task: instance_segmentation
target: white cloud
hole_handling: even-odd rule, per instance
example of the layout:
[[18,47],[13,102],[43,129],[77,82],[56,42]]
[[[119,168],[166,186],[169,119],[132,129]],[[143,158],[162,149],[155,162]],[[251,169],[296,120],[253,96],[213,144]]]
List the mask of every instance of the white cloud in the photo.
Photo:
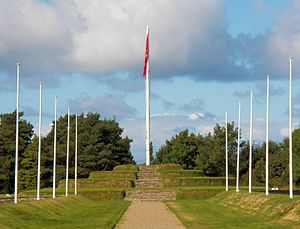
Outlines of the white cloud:
[[193,113],[188,115],[188,119],[191,120],[196,120],[200,118],[204,118],[206,116],[202,113],[198,113],[200,112],[196,113]]

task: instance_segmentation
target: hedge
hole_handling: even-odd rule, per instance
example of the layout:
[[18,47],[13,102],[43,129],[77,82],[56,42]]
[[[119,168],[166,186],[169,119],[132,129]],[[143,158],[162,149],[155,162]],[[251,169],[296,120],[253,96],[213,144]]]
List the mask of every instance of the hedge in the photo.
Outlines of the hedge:
[[[77,182],[77,187],[80,188],[129,188],[134,187],[134,180],[132,179],[118,179],[114,178],[116,179],[78,179]],[[60,188],[64,188],[66,183],[65,179],[61,180],[60,179],[58,187]],[[74,179],[69,179],[69,181],[68,185],[70,188],[74,188]]]
[[135,171],[125,171],[117,170],[115,171],[95,171],[90,173],[89,178],[89,179],[98,178],[125,178],[136,179],[137,176]]
[[204,175],[204,174],[202,170],[164,170],[162,171],[161,172],[161,177],[162,179],[178,177],[200,177]]
[[119,191],[96,191],[80,192],[80,189],[78,192],[79,196],[80,195],[88,198],[94,200],[122,200],[124,199],[126,194],[125,190]]
[[178,164],[158,164],[160,165],[156,165],[156,169],[159,171],[170,170],[183,170],[183,168]]
[[[163,185],[166,186],[191,186],[198,185],[202,186],[209,185],[214,186],[225,185],[226,181],[225,177],[176,177],[172,178],[168,178],[164,180],[163,181]],[[229,179],[229,185],[234,185],[235,183],[235,178],[231,177]]]
[[117,171],[121,170],[125,171],[123,170],[128,171],[136,171],[138,170],[136,165],[129,164],[127,165],[123,165],[115,166],[113,170],[113,171]]

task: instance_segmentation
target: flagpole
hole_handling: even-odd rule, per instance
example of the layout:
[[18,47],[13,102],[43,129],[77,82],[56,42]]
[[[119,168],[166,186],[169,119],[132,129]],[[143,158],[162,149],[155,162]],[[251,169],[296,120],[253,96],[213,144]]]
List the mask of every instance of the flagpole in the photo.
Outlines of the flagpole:
[[54,111],[55,109],[54,124],[54,147],[53,164],[53,198],[56,198],[55,188],[56,186],[56,146],[57,124],[57,96],[55,96],[55,104]]
[[70,130],[70,106],[68,106],[68,112],[67,117],[68,121],[67,132],[67,148],[66,165],[66,184],[65,195],[67,198],[68,194],[68,181],[69,165],[69,146]]
[[238,131],[237,148],[237,166],[236,171],[237,169],[236,174],[236,192],[239,192],[239,162],[240,140],[240,117],[241,105],[239,101],[238,108]]
[[40,200],[40,172],[41,154],[41,138],[42,114],[42,82],[40,82],[40,98],[39,115],[39,130],[38,135],[39,133],[38,150],[38,166],[37,183],[37,200]]
[[226,191],[228,191],[228,114],[229,113],[225,112],[225,152],[226,168],[226,172],[225,170],[226,176]]
[[14,201],[15,205],[17,203],[18,187],[18,149],[19,131],[19,90],[20,72],[20,65],[21,64],[17,63],[17,82],[16,103],[16,137],[15,154],[15,180],[14,197]]
[[[146,66],[146,105],[146,164],[147,166],[150,165],[150,80],[149,73],[150,75],[149,63],[149,57],[148,55]],[[149,26],[147,26],[146,33],[146,40],[147,38],[149,43]]]
[[293,176],[292,171],[293,173],[292,166],[292,57],[290,57],[289,60],[289,190],[290,198],[293,198]]
[[266,94],[266,181],[265,194],[268,195],[269,195],[269,101],[270,103],[269,94],[269,75],[267,75],[267,79]]
[[75,195],[77,195],[77,159],[78,143],[78,137],[77,139],[78,133],[77,134],[78,130],[77,132],[78,129],[77,116],[77,114],[75,117]]
[[252,191],[252,148],[253,126],[253,93],[251,90],[250,97],[250,123],[249,144],[249,193],[253,192]]

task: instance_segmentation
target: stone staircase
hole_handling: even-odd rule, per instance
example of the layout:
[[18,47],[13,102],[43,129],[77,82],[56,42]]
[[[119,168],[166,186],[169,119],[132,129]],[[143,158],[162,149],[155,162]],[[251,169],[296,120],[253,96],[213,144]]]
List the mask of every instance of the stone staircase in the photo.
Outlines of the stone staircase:
[[136,179],[135,186],[136,190],[130,190],[126,191],[126,195],[125,200],[153,200],[157,201],[162,200],[175,200],[176,198],[176,194],[175,190],[171,190],[159,189],[163,187],[163,183],[161,179],[160,178],[160,174],[156,170],[155,166],[138,166],[137,181]]

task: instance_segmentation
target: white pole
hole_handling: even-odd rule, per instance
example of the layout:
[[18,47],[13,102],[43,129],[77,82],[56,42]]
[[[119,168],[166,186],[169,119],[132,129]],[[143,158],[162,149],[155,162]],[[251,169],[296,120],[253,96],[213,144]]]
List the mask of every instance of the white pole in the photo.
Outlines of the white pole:
[[250,121],[249,141],[249,193],[253,192],[252,191],[252,148],[253,126],[253,93],[251,90],[250,97]]
[[68,180],[69,164],[69,145],[70,129],[70,106],[68,106],[68,113],[67,117],[68,121],[67,132],[67,148],[66,165],[66,180],[65,195],[67,198],[68,194]]
[[[149,73],[150,75],[149,62],[149,55],[148,57],[146,73],[146,164],[147,166],[150,165],[150,80]],[[148,35],[149,37],[149,26],[147,26],[146,35],[146,39]],[[149,43],[149,40],[148,41]]]
[[39,129],[38,136],[39,134],[38,149],[38,166],[37,183],[37,200],[41,199],[40,198],[40,172],[41,154],[41,137],[42,119],[42,82],[40,82],[40,99],[39,116]]
[[57,128],[57,96],[55,96],[55,104],[54,111],[55,109],[54,124],[54,147],[53,164],[53,198],[57,197],[56,196],[55,194],[56,180],[56,144]]
[[16,137],[15,154],[15,180],[14,197],[14,201],[15,205],[17,203],[18,187],[18,151],[19,125],[19,90],[20,72],[20,65],[21,64],[17,63],[17,82],[16,103]]
[[292,158],[292,59],[290,56],[289,61],[289,188],[290,198],[293,198],[293,181]]
[[239,159],[240,143],[240,117],[241,105],[239,101],[238,110],[238,131],[237,148],[237,160],[236,177],[236,192],[239,192]]
[[265,194],[268,195],[269,195],[269,101],[270,103],[269,94],[269,75],[267,75],[267,79],[266,94],[266,181]]
[[78,144],[78,129],[77,114],[75,117],[75,195],[77,195],[77,160]]
[[225,112],[225,152],[226,168],[226,191],[228,191],[228,114],[229,113]]

